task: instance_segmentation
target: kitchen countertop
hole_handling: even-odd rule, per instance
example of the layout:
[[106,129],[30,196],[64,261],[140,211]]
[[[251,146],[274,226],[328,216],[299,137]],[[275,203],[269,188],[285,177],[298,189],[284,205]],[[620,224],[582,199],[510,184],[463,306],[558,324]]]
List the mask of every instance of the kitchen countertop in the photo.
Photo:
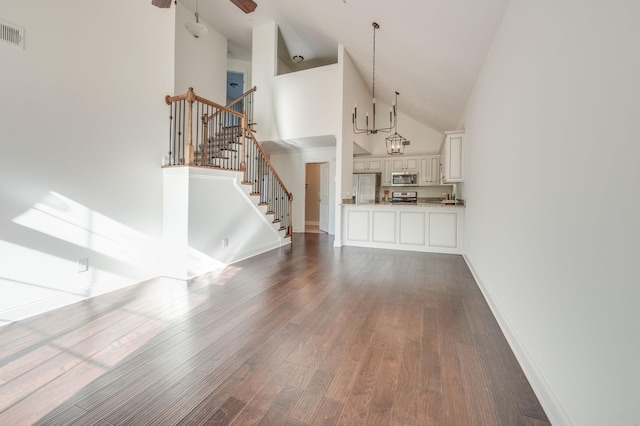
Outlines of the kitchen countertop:
[[[393,203],[389,201],[380,201],[374,204],[376,205],[383,206],[392,206],[423,207],[434,207],[438,206],[445,207],[464,207],[465,205],[464,200],[456,200],[455,204],[452,199],[447,203],[442,203],[443,198],[437,197],[418,197],[417,204],[407,203],[408,204],[400,203]],[[342,205],[356,205],[351,202],[351,199],[343,199]],[[365,204],[369,206],[372,204]]]
[[431,207],[454,208],[464,208],[464,202],[455,204],[444,204],[438,201],[429,201],[419,202],[415,204],[392,203],[383,201],[375,204],[362,204],[342,203],[343,206],[364,207],[380,206],[389,207],[404,207],[408,208],[425,207]]

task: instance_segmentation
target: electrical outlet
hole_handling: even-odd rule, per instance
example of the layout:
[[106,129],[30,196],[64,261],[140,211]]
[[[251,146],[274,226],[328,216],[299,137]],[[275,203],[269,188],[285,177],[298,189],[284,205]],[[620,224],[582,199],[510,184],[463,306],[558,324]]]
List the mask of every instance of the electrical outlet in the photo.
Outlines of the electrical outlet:
[[89,268],[89,259],[87,258],[81,258],[77,260],[77,272],[87,272]]
[[228,238],[224,238],[222,242],[223,243],[223,247],[228,247]]

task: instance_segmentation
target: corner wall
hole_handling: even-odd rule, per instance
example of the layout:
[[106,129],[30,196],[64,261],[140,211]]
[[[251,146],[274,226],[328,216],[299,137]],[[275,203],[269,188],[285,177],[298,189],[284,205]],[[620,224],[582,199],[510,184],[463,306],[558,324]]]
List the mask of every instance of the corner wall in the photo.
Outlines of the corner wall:
[[188,32],[184,26],[186,22],[195,20],[194,13],[178,2],[175,6],[176,10],[175,43],[175,86],[173,95],[185,94],[189,87],[193,87],[196,94],[200,96],[223,105],[226,103],[227,43],[227,39],[200,18],[200,22],[208,28],[208,35],[196,39]]
[[[164,96],[173,92],[175,10],[154,8],[149,2],[112,1],[103,3],[74,0],[60,2],[22,1],[0,2],[0,19],[26,28],[25,51],[0,44],[0,62],[2,66],[0,120],[2,154],[0,160],[0,323],[5,323],[157,276],[157,244],[161,237],[162,188],[161,159],[167,147],[168,121]],[[89,270],[79,274],[76,260],[89,258]],[[78,24],[89,22],[91,30],[78,33]]]
[[[640,382],[640,311],[637,306],[640,298],[636,264],[640,234],[640,197],[634,186],[640,179],[640,134],[636,123],[640,113],[640,57],[638,53],[640,4],[635,1],[596,2],[512,0],[467,107],[464,123],[467,133],[465,252],[467,259],[517,355],[554,425],[639,425],[638,386]],[[611,182],[619,183],[619,190],[611,193]]]
[[[330,163],[330,176],[336,177],[336,150],[332,148],[326,149],[315,149],[298,152],[271,154],[270,160],[286,186],[293,195],[293,219],[292,223],[294,232],[304,232],[305,228],[305,183],[306,163],[319,163],[326,162]],[[330,181],[329,230],[329,234],[335,234],[336,230],[336,212],[341,210],[337,208],[336,197],[336,180]]]

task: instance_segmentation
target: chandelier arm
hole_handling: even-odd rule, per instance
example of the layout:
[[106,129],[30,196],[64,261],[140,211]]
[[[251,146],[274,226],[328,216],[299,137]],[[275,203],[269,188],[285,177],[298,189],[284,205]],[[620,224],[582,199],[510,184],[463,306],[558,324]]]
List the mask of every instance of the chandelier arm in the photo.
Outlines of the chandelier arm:
[[[379,133],[377,132],[388,133],[397,128],[397,112],[395,102],[390,112],[389,121],[389,127],[381,128],[376,128],[376,109],[375,86],[376,50],[376,31],[380,26],[375,22],[372,23],[373,31],[373,43],[372,66],[372,106],[373,110],[372,123],[372,128],[369,127],[369,118],[367,112],[365,123],[365,128],[359,128],[357,121],[357,103],[352,114],[352,125],[354,134],[364,134],[371,135]],[[396,93],[396,102],[397,100],[397,91]]]

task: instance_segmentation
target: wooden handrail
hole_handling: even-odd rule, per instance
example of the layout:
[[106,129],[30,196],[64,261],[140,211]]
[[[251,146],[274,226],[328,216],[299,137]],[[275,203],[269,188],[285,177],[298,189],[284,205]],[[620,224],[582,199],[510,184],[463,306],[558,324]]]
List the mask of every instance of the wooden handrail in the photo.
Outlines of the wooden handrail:
[[[280,229],[286,229],[287,236],[291,236],[292,230],[291,218],[293,196],[287,189],[264,150],[258,142],[248,120],[252,118],[245,112],[234,111],[231,107],[243,99],[248,99],[248,105],[252,104],[252,93],[258,89],[255,86],[225,106],[196,95],[191,87],[186,94],[175,96],[166,96],[165,101],[171,108],[170,120],[176,120],[170,130],[170,151],[171,165],[206,166],[243,172],[243,182],[252,185],[252,195],[260,195],[260,200],[269,206],[268,213],[275,215],[273,223],[280,223]],[[229,122],[227,117],[222,120],[211,121],[222,111],[241,119]],[[225,130],[221,133],[217,133],[219,125]],[[196,150],[194,143],[199,143],[200,151]],[[249,137],[253,146],[246,143]],[[210,107],[215,111],[210,116]],[[194,118],[196,111],[199,116]],[[194,136],[199,140],[194,142]]]
[[271,170],[287,196],[290,201],[292,198],[292,194],[287,191],[286,187],[280,178],[272,164],[264,151],[256,139],[254,134],[249,127],[245,127],[245,131],[249,132],[250,137],[253,141],[270,169]]
[[167,95],[165,98],[165,102],[169,105],[174,102],[183,100],[187,100],[191,103],[196,100],[206,105],[210,106],[219,110],[221,110],[241,118],[243,114],[233,110],[223,105],[216,103],[205,98],[199,96],[194,94],[193,88],[190,87],[187,93],[171,97]]
[[227,104],[227,107],[229,107],[237,103],[243,99],[251,93],[257,91],[257,87],[255,86],[250,89],[238,97]]

